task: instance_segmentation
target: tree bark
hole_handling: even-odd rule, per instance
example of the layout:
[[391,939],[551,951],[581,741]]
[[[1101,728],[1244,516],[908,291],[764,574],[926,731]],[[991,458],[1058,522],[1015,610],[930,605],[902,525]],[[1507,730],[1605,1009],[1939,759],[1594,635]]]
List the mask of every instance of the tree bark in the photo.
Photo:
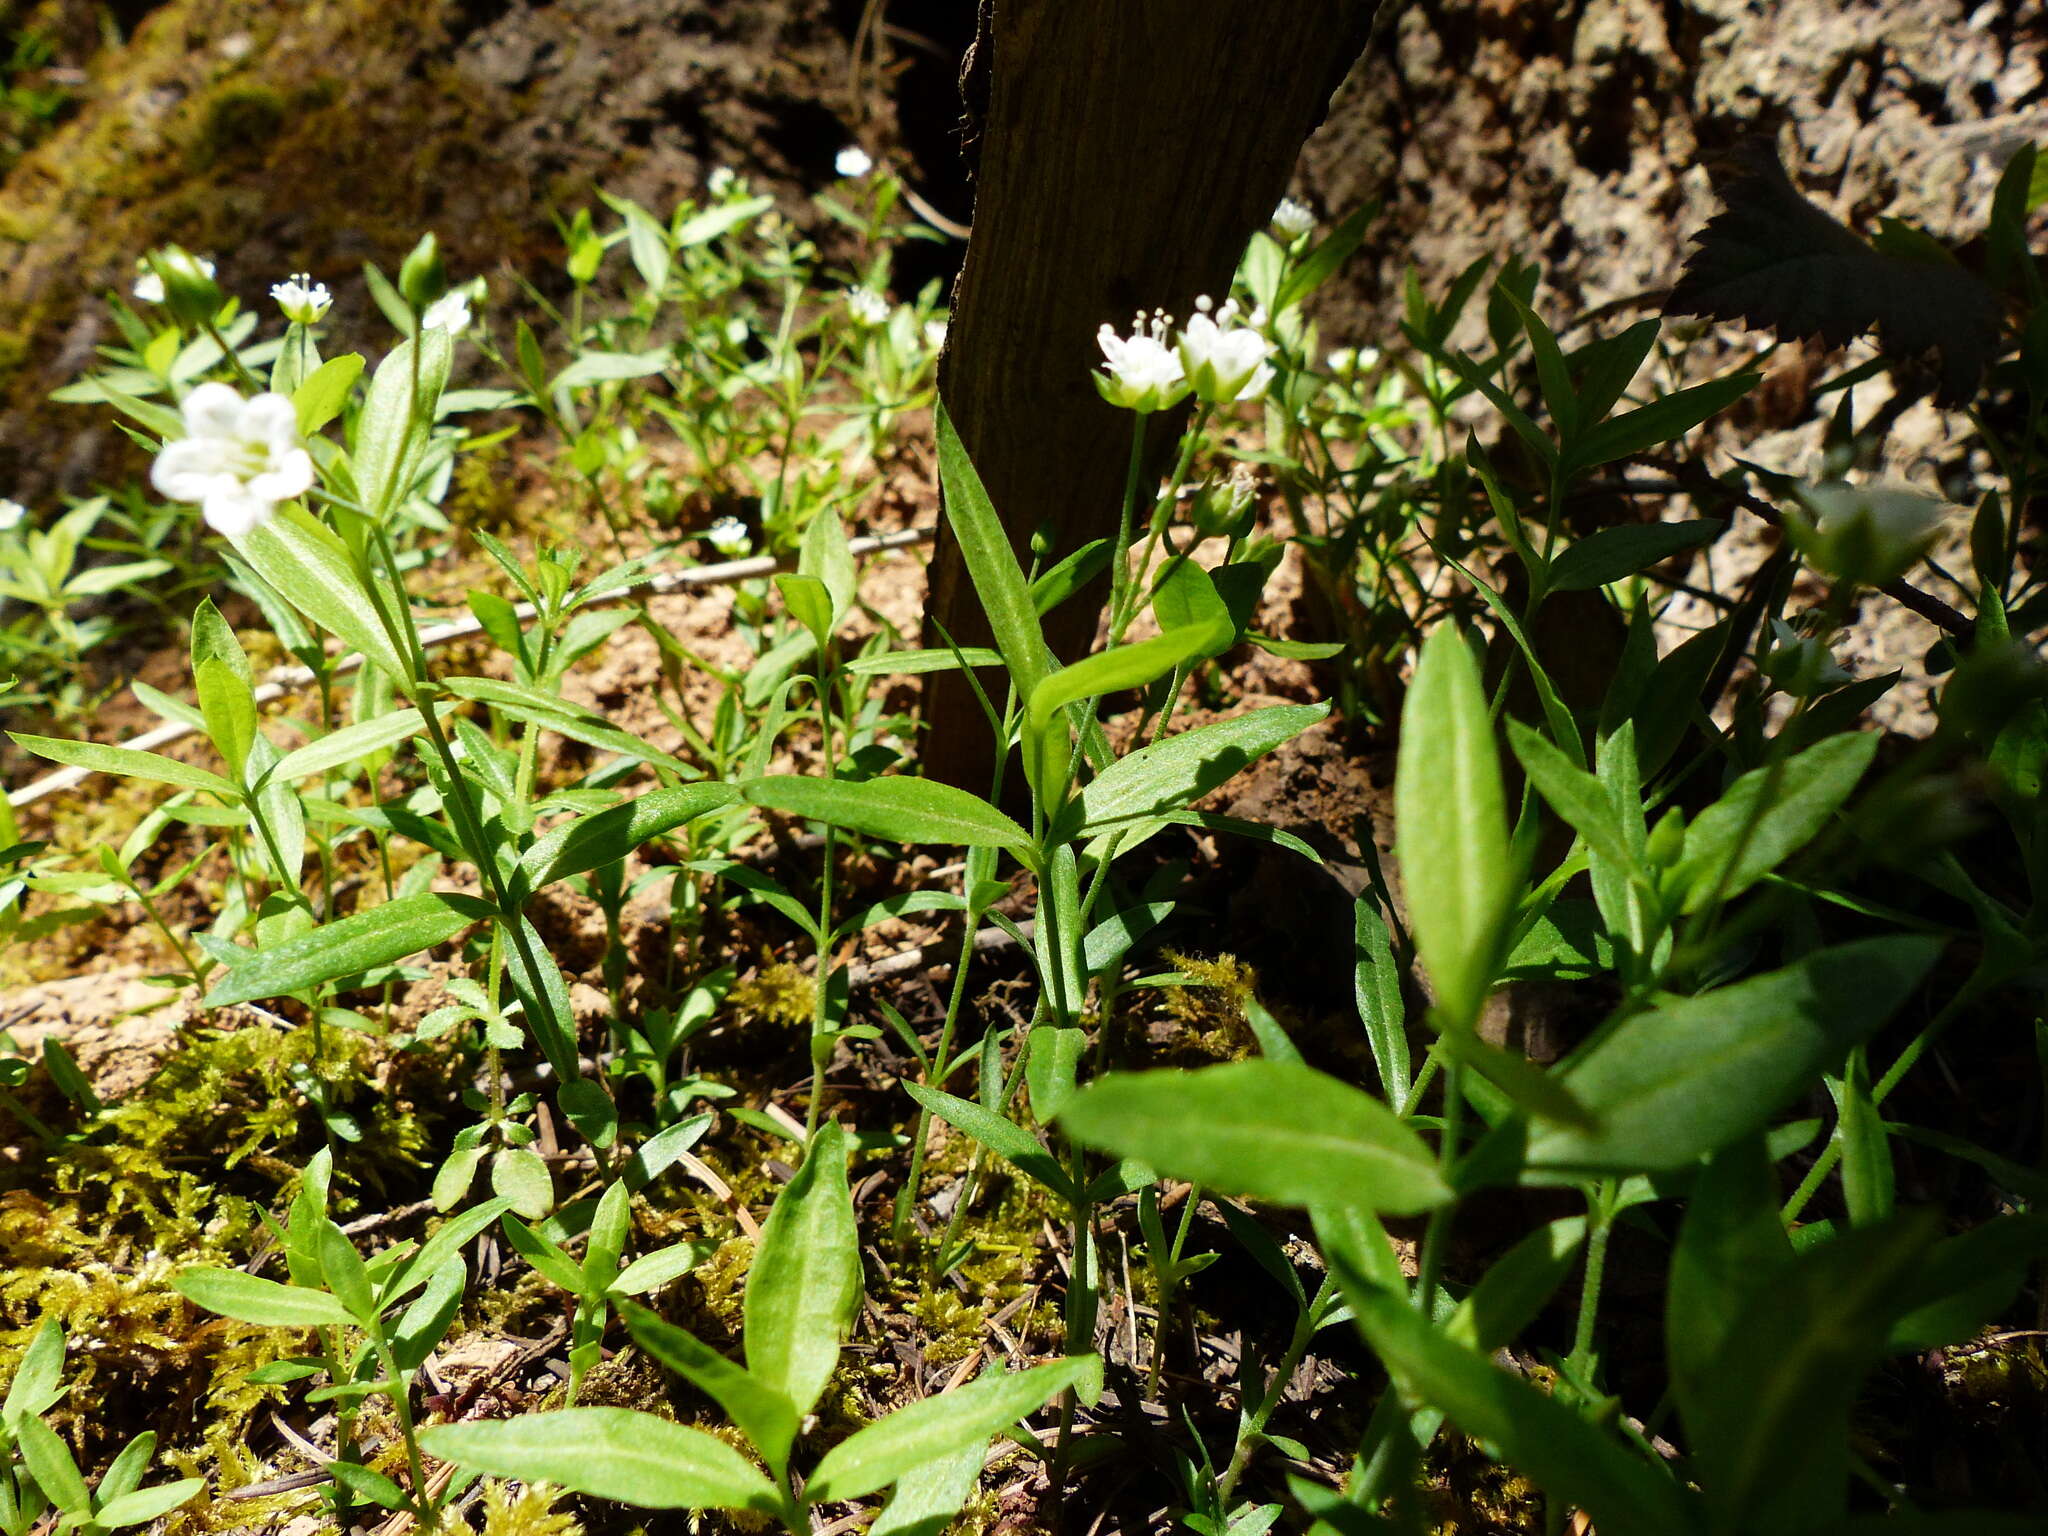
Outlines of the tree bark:
[[[1128,328],[1135,310],[1161,307],[1184,319],[1198,294],[1224,295],[1248,236],[1263,224],[1284,190],[1296,156],[1367,37],[1373,8],[1368,0],[1289,0],[1281,6],[1218,0],[985,0],[966,88],[971,101],[987,81],[972,236],[956,289],[950,341],[940,369],[940,392],[1021,558],[1034,530],[1048,530],[1058,559],[1091,538],[1114,534],[1130,447],[1131,417],[1100,402],[1091,382],[1099,325]],[[965,788],[987,788],[994,748],[964,677],[933,673],[926,697],[926,771]],[[988,631],[950,532],[942,523],[932,569],[929,615],[961,644],[987,644]],[[1092,643],[1100,605],[1086,592],[1047,618],[1047,641],[1066,660]]]

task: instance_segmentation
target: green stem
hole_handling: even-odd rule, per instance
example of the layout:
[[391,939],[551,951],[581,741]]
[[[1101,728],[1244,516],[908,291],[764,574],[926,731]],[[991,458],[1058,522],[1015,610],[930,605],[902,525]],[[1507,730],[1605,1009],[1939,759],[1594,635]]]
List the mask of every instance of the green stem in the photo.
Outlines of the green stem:
[[[1426,1320],[1433,1318],[1436,1292],[1440,1282],[1445,1251],[1457,1201],[1448,1202],[1432,1212],[1426,1228],[1418,1268],[1416,1303]],[[1453,1056],[1443,1068],[1443,1127],[1439,1148],[1439,1167],[1448,1182],[1450,1171],[1457,1157],[1463,1118],[1462,1064]]]
[[1616,1186],[1613,1180],[1602,1180],[1589,1198],[1587,1247],[1584,1274],[1573,1347],[1569,1360],[1573,1374],[1589,1380],[1594,1358],[1594,1337],[1600,1302],[1609,1237],[1611,1233]]

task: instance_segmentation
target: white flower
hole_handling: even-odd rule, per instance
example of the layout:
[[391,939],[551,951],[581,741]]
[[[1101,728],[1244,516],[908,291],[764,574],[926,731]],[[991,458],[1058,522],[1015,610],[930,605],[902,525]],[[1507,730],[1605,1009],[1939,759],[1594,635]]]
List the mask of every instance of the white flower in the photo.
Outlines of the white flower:
[[20,503],[10,499],[0,498],[0,532],[10,531],[21,525],[27,515],[27,509]]
[[1166,343],[1172,321],[1160,310],[1148,317],[1141,312],[1135,316],[1131,335],[1121,337],[1107,322],[1098,330],[1098,343],[1106,359],[1107,371],[1093,375],[1099,392],[1106,401],[1116,407],[1148,413],[1169,409],[1187,394],[1188,384],[1180,355]]
[[150,476],[156,489],[170,500],[200,504],[207,524],[229,538],[240,537],[269,519],[278,503],[302,496],[314,483],[314,466],[301,438],[293,404],[282,395],[267,392],[245,401],[233,387],[222,383],[204,383],[187,394],[182,407],[187,437],[167,444],[157,457]]
[[703,536],[719,553],[729,558],[737,558],[750,552],[752,544],[746,525],[737,517],[723,516],[713,522]]
[[741,316],[734,316],[729,318],[724,327],[724,337],[729,346],[736,348],[745,346],[751,338],[752,331],[748,320]]
[[891,305],[884,296],[864,287],[846,289],[844,297],[847,307],[857,322],[867,326],[881,326],[887,323],[891,314]]
[[723,199],[734,188],[738,180],[737,174],[731,166],[719,166],[712,171],[707,179],[707,191],[712,198]]
[[[160,304],[165,301],[166,291],[162,276],[146,257],[136,262],[137,275],[131,291],[134,297],[148,304]],[[215,263],[205,258],[197,258],[197,265],[209,279],[216,275]]]
[[309,326],[318,323],[332,306],[332,296],[326,285],[313,282],[307,273],[294,273],[285,282],[271,286],[271,295],[288,321]]
[[943,318],[925,321],[922,332],[924,341],[929,349],[935,352],[942,350],[947,340],[949,332],[949,322]]
[[1179,356],[1194,393],[1205,402],[1214,406],[1251,398],[1262,392],[1274,375],[1267,362],[1274,345],[1256,328],[1264,323],[1263,311],[1254,313],[1246,324],[1239,324],[1239,308],[1234,298],[1212,312],[1211,300],[1206,297],[1196,299],[1197,310],[1179,336]]
[[1306,205],[1290,197],[1284,197],[1271,214],[1270,222],[1274,230],[1290,242],[1310,233],[1315,227],[1315,217]]
[[867,175],[873,168],[873,160],[859,145],[848,145],[837,153],[834,164],[837,175],[843,178],[858,178]]
[[458,335],[470,325],[472,319],[468,293],[463,289],[453,289],[428,307],[421,320],[422,329],[441,329],[451,336]]

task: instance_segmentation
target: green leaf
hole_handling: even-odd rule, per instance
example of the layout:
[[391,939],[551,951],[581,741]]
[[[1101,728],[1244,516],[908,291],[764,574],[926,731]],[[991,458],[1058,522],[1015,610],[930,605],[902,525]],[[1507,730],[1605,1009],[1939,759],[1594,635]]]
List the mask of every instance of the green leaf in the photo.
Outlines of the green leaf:
[[526,685],[478,677],[460,677],[447,680],[446,690],[460,698],[485,703],[506,716],[596,748],[685,775],[692,771],[682,762],[631,733],[610,724],[602,716],[577,707],[558,696]]
[[1469,1028],[1476,1019],[1495,975],[1515,889],[1497,750],[1478,668],[1457,626],[1444,623],[1425,642],[1403,710],[1395,789],[1397,851],[1407,895],[1409,926],[1418,955],[1435,987],[1438,1008],[1449,1027]]
[[1562,1082],[1599,1120],[1593,1131],[1546,1125],[1532,1134],[1525,1159],[1530,1170],[1629,1173],[1685,1168],[1718,1148],[1754,1134],[1904,1001],[1942,950],[1942,940],[1897,936],[1844,945],[1810,954],[1790,967],[1638,1014],[1576,1054],[1561,1069]]
[[836,1364],[843,1338],[863,1294],[859,1237],[847,1181],[845,1134],[836,1122],[827,1122],[818,1132],[800,1169],[779,1195],[765,1224],[746,1286],[743,1311],[744,1349],[750,1371],[765,1385],[787,1397],[800,1416],[813,1408]]
[[1617,809],[1599,777],[1576,766],[1554,743],[1517,719],[1506,721],[1509,744],[1530,780],[1555,812],[1593,850],[1625,872],[1637,870],[1641,864],[1621,824]]
[[173,1288],[196,1305],[236,1320],[268,1326],[306,1326],[355,1325],[355,1318],[339,1299],[324,1291],[282,1284],[236,1270],[198,1267],[183,1270],[173,1279]]
[[763,195],[705,209],[682,222],[675,231],[674,244],[678,250],[705,244],[770,210],[775,204],[771,197]]
[[1277,291],[1272,307],[1276,314],[1299,302],[1318,289],[1361,245],[1368,227],[1379,214],[1382,203],[1377,197],[1359,206],[1310,251],[1292,266]]
[[739,1452],[705,1432],[629,1409],[600,1407],[531,1414],[503,1421],[430,1426],[419,1433],[420,1444],[431,1454],[469,1470],[529,1482],[546,1481],[580,1493],[641,1507],[739,1509],[778,1515],[782,1504],[771,1484]]
[[358,761],[414,735],[425,725],[420,710],[407,708],[344,727],[287,754],[268,772],[267,779],[283,784],[318,775]]
[[1693,913],[1713,901],[1731,901],[1809,842],[1850,797],[1868,767],[1881,741],[1877,732],[1859,732],[1830,737],[1787,760],[1747,772],[1687,827],[1677,876],[1685,913]]
[[1671,393],[1637,409],[1611,418],[1588,431],[1573,444],[1567,463],[1568,472],[1575,474],[1674,440],[1741,399],[1760,381],[1761,374],[1746,370]]
[[425,455],[440,396],[447,383],[453,356],[453,338],[445,331],[432,328],[398,345],[380,364],[372,380],[358,424],[353,466],[362,507],[375,521],[384,521],[411,489]]
[[652,791],[625,803],[560,825],[538,838],[521,858],[520,871],[525,890],[534,893],[555,882],[616,861],[659,836],[699,816],[740,800],[740,790],[725,783],[699,783]]
[[1074,1138],[1223,1192],[1243,1194],[1285,1205],[1360,1206],[1395,1214],[1411,1214],[1435,1208],[1451,1197],[1428,1148],[1413,1129],[1376,1100],[1326,1074],[1295,1064],[1260,1060],[1203,1069],[1111,1075],[1086,1087],[1063,1111],[1059,1122]]
[[1059,714],[1067,704],[1149,684],[1191,657],[1208,654],[1229,640],[1229,621],[1226,613],[1211,620],[1174,628],[1146,641],[1123,645],[1088,656],[1043,678],[1027,697],[1024,734],[1027,771],[1042,803],[1056,804],[1064,791],[1072,738]]
[[815,645],[821,648],[829,642],[834,628],[831,596],[822,581],[806,575],[785,573],[775,576],[774,583],[790,616],[810,635]]
[[1118,825],[1180,809],[1222,785],[1259,758],[1326,717],[1329,704],[1311,706],[1289,705],[1262,708],[1171,736],[1117,760],[1080,791],[1081,836],[1093,836]]
[[[580,1299],[595,1300],[602,1295],[601,1291],[593,1292],[585,1282],[585,1276],[577,1264],[559,1245],[508,1210],[501,1220],[508,1243],[542,1277],[558,1289]],[[552,1190],[550,1186],[541,1204],[543,1213],[551,1203]],[[525,1149],[501,1149],[507,1151]]]
[[1078,1192],[1060,1162],[1026,1129],[990,1108],[931,1087],[905,1081],[902,1086],[925,1109],[995,1153],[1045,1187],[1071,1203],[1078,1201]]
[[1354,996],[1359,1019],[1365,1031],[1380,1078],[1384,1098],[1398,1115],[1406,1106],[1413,1082],[1400,971],[1393,950],[1391,933],[1383,916],[1369,898],[1361,897],[1354,903]]
[[1054,664],[1030,593],[1009,538],[957,434],[942,399],[936,406],[938,453],[945,514],[999,650],[1010,673],[1019,698],[1029,698],[1040,681],[1052,671]]
[[249,661],[233,632],[210,599],[203,599],[193,615],[190,652],[199,705],[208,734],[238,783],[245,779],[245,769],[257,732],[257,710]]
[[1692,1464],[1718,1529],[1767,1536],[1803,1536],[1844,1513],[1849,1481],[1849,1416],[1863,1377],[1885,1353],[1892,1323],[1910,1304],[1913,1279],[1936,1234],[1933,1212],[1917,1212],[1913,1219],[1841,1233],[1772,1271],[1770,1285],[1757,1287],[1731,1322],[1712,1367],[1673,1381],[1692,1454]]
[[720,1405],[754,1445],[778,1477],[785,1467],[799,1429],[800,1417],[790,1398],[683,1330],[672,1325],[637,1303],[621,1302],[618,1309],[637,1343],[661,1364],[685,1378]]
[[866,1536],[943,1536],[953,1528],[956,1516],[980,1483],[985,1447],[973,1444],[951,1456],[926,1463],[899,1478],[891,1498],[868,1531]]
[[857,1499],[886,1486],[920,1467],[944,1460],[970,1446],[984,1446],[990,1437],[1037,1409],[1064,1390],[1101,1382],[1101,1359],[1088,1355],[1059,1360],[1014,1374],[987,1375],[969,1385],[912,1403],[861,1429],[823,1456],[806,1485],[806,1498],[815,1503]]
[[450,938],[469,925],[494,915],[489,903],[463,895],[430,892],[396,899],[260,951],[235,967],[208,995],[205,1006],[213,1008],[307,991],[335,979],[399,961]]
[[1793,1263],[1794,1252],[1779,1215],[1776,1183],[1761,1135],[1735,1140],[1714,1154],[1698,1173],[1672,1253],[1666,1288],[1666,1318],[1684,1320],[1683,1326],[1666,1328],[1665,1340],[1671,1379],[1685,1397],[1706,1389],[1743,1311],[1758,1295],[1776,1290],[1779,1275]]
[[1338,1256],[1332,1260],[1361,1331],[1397,1382],[1443,1412],[1467,1434],[1491,1443],[1503,1460],[1556,1497],[1585,1510],[1603,1536],[1680,1536],[1702,1530],[1692,1500],[1669,1477],[1604,1435],[1582,1415],[1496,1367],[1488,1357],[1453,1341],[1424,1318],[1406,1298],[1381,1289],[1356,1273]]
[[771,776],[747,781],[738,788],[748,803],[901,843],[1006,848],[1029,860],[1032,843],[1024,828],[976,795],[935,781],[897,776],[855,782],[798,776]]
[[446,1264],[457,1259],[464,1247],[499,1219],[510,1206],[509,1201],[496,1197],[445,1220],[382,1286],[379,1306],[387,1308],[416,1288],[423,1285]]
[[66,1514],[83,1514],[91,1509],[91,1496],[69,1449],[61,1438],[40,1418],[22,1419],[12,1426],[18,1452],[41,1491]]
[[410,670],[380,622],[345,546],[333,532],[295,503],[282,505],[274,516],[230,541],[238,553],[267,584],[321,628],[334,635],[404,687],[409,685]]
[[1551,564],[1548,585],[1551,592],[1591,589],[1619,581],[1711,540],[1726,526],[1723,522],[1704,519],[1681,523],[1626,524],[1602,529],[1570,545]]
[[576,389],[598,383],[642,378],[662,373],[674,359],[667,347],[636,354],[599,351],[584,351],[554,379],[550,390]]
[[48,760],[93,771],[160,782],[211,793],[231,804],[240,799],[236,786],[216,773],[152,753],[94,743],[9,732],[10,738],[23,749]]
[[827,633],[835,631],[851,611],[857,600],[857,572],[840,516],[831,507],[825,507],[816,513],[806,528],[799,552],[798,572],[819,582],[829,598],[829,618],[824,628]]
[[340,415],[365,365],[365,358],[359,353],[349,353],[325,361],[293,391],[292,398],[301,434],[311,437]]
[[94,1512],[94,1524],[106,1528],[116,1528],[149,1523],[194,1498],[205,1486],[204,1478],[192,1477],[149,1488],[138,1489],[108,1500]]
[[936,648],[885,652],[857,659],[847,664],[844,670],[854,676],[916,675],[957,669],[963,665],[970,668],[1000,665],[1002,658],[995,650],[979,647],[964,647],[956,654],[953,650]]

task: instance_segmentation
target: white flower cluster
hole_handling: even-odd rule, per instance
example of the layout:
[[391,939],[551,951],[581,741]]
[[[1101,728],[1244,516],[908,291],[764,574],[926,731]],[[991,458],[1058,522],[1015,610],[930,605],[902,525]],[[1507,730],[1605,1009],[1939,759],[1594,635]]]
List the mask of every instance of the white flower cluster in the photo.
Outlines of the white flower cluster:
[[752,542],[745,523],[735,516],[721,516],[706,529],[704,536],[717,552],[729,559],[742,557],[752,550]]
[[1291,197],[1286,197],[1277,205],[1270,218],[1271,227],[1287,241],[1291,242],[1313,231],[1316,221],[1313,213],[1306,205]]
[[279,503],[302,496],[314,483],[314,466],[300,434],[296,412],[289,398],[269,391],[247,400],[226,383],[205,383],[188,393],[182,407],[187,436],[164,446],[153,466],[151,480],[158,491],[171,500],[200,505],[207,524],[225,536],[240,537],[268,520]]
[[332,296],[326,285],[313,282],[308,273],[294,273],[285,282],[273,285],[269,291],[287,320],[297,324],[311,326],[324,318],[333,303]]
[[893,309],[885,296],[867,287],[855,287],[845,290],[845,302],[854,319],[863,326],[878,327],[888,324]]
[[1222,405],[1261,394],[1274,376],[1269,362],[1274,344],[1262,333],[1266,318],[1262,310],[1245,317],[1234,299],[1217,308],[1207,296],[1196,299],[1196,313],[1174,338],[1171,319],[1162,311],[1136,315],[1131,333],[1122,337],[1107,323],[1097,332],[1107,371],[1095,375],[1098,390],[1111,405],[1146,413],[1167,409],[1191,392],[1208,405]]
[[866,176],[873,168],[873,160],[859,145],[848,145],[840,150],[835,157],[835,172],[842,178],[854,179]]

